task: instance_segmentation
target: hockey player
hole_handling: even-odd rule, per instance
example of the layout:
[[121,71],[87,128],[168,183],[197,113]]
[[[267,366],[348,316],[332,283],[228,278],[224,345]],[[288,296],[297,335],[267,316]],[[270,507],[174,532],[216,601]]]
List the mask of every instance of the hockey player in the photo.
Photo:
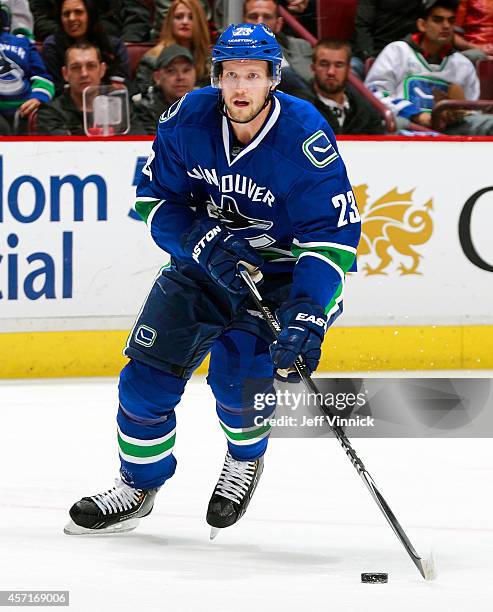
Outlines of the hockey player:
[[[125,531],[134,528],[138,518],[150,514],[157,490],[174,474],[175,411],[188,379],[207,354],[211,353],[208,380],[216,399],[216,411],[228,445],[224,465],[207,509],[207,521],[215,530],[233,525],[244,513],[260,477],[270,429],[255,417],[270,418],[274,408],[268,404],[261,412],[254,409],[255,394],[272,392],[275,369],[287,371],[301,354],[310,372],[318,367],[325,330],[341,312],[345,274],[353,266],[360,234],[360,216],[331,128],[309,103],[275,91],[280,79],[281,51],[270,29],[263,24],[228,26],[212,52],[212,86],[186,95],[161,116],[156,139],[138,187],[136,209],[146,221],[154,242],[171,255],[171,264],[161,271],[129,336],[124,353],[131,359],[121,373],[119,386],[118,439],[121,463],[120,478],[111,490],[80,500],[70,510],[69,534]],[[263,272],[262,294],[276,310],[283,330],[277,342],[271,343],[268,327],[250,300],[237,268],[240,261]]]

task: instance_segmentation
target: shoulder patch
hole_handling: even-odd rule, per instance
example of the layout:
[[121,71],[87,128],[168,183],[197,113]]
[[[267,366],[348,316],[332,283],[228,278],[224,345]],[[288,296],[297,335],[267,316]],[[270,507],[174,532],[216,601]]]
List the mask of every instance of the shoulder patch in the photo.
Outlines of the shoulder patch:
[[331,163],[339,157],[328,137],[322,130],[318,130],[303,142],[302,147],[303,152],[313,165],[319,168],[323,168]]
[[179,111],[183,102],[188,94],[186,94],[176,102],[169,107],[159,118],[159,123],[163,123],[169,120],[175,116]]

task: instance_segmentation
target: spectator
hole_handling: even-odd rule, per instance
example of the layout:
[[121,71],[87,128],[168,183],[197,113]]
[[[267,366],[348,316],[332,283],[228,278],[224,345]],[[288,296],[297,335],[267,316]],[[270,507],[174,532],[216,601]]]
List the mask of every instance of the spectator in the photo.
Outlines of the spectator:
[[455,46],[462,51],[465,56],[475,63],[480,60],[487,59],[493,59],[493,2],[482,0],[461,0],[459,6],[457,16],[456,25],[461,28],[462,34],[456,32],[454,40]]
[[148,93],[136,105],[136,112],[142,126],[147,134],[156,134],[157,119],[178,100],[187,93],[193,90],[196,80],[196,71],[194,65],[194,58],[189,50],[178,45],[171,45],[162,51],[156,63],[156,69],[153,74],[154,85]]
[[59,26],[56,33],[47,37],[44,42],[42,53],[46,65],[54,80],[57,96],[63,91],[64,83],[61,71],[65,61],[65,51],[76,42],[89,42],[100,49],[103,60],[107,67],[106,81],[121,84],[129,77],[129,61],[126,47],[120,39],[107,35],[99,17],[99,12],[95,0],[61,0],[58,5],[58,12]]
[[19,129],[13,130],[21,132],[25,129],[25,120],[39,107],[41,103],[50,101],[53,97],[54,87],[41,58],[34,45],[28,38],[15,36],[9,33],[10,27],[10,10],[0,2],[0,115],[2,119],[2,132],[11,132],[15,126],[16,119],[20,120]]
[[317,23],[316,4],[316,0],[281,0],[281,4],[291,13],[292,13],[305,28],[315,36],[317,36]]
[[[149,40],[151,15],[146,0],[97,0],[103,25],[107,34],[120,38],[126,42],[143,42]],[[58,28],[57,9],[58,0],[29,0],[34,20],[34,32],[36,40],[43,41]]]
[[[473,64],[452,46],[457,0],[424,0],[422,16],[417,20],[418,33],[408,36],[405,40],[394,42],[386,46],[374,63],[367,76],[365,83],[383,103],[393,111],[400,129],[408,127],[411,121],[426,127],[431,127],[431,111],[436,100],[455,97],[476,100],[479,96],[479,81]],[[446,133],[462,135],[493,135],[493,116],[480,113],[456,113],[448,113]]]
[[173,0],[162,26],[159,42],[144,55],[137,69],[136,79],[138,89],[143,93],[147,92],[153,81],[152,75],[156,67],[156,62],[163,49],[173,44],[177,44],[188,49],[193,54],[199,87],[209,83],[209,74],[210,36],[206,16],[199,0]]
[[295,91],[309,90],[308,83],[312,77],[311,65],[312,61],[312,47],[307,41],[299,38],[288,36],[282,32],[283,20],[279,13],[279,0],[245,0],[243,7],[243,21],[249,24],[264,23],[272,30],[283,51],[282,78],[281,89],[289,93]]
[[[153,37],[157,38],[162,28],[163,22],[167,15],[173,0],[155,0],[155,13],[154,26],[152,32]],[[211,12],[211,8],[208,0],[200,0],[205,16],[208,21],[212,18]]]
[[25,36],[29,38],[33,38],[33,18],[29,7],[28,0],[3,0],[2,5],[6,6],[9,10],[11,15],[10,34]]
[[[102,85],[107,67],[103,61],[100,50],[89,42],[77,42],[66,50],[65,61],[62,71],[63,76],[69,87],[50,104],[43,105],[38,112],[37,129],[38,133],[49,135],[85,135],[83,109],[83,92],[88,87],[96,87]],[[131,107],[130,114],[131,134],[142,134],[143,131]]]
[[99,2],[100,6],[101,20],[108,35],[111,35],[121,39],[126,43],[146,42],[150,40],[151,23],[151,12],[148,5],[145,0],[104,0]]
[[349,42],[330,39],[325,39],[318,42],[314,49],[312,68],[314,76],[309,96],[299,95],[311,102],[325,118],[336,134],[382,134],[386,131],[383,126],[382,118],[378,112],[347,80],[350,68],[351,50]]
[[376,57],[386,45],[401,39],[415,31],[416,21],[419,17],[422,0],[359,0],[357,8],[353,46],[352,68],[359,78],[364,78],[364,62],[369,58]]

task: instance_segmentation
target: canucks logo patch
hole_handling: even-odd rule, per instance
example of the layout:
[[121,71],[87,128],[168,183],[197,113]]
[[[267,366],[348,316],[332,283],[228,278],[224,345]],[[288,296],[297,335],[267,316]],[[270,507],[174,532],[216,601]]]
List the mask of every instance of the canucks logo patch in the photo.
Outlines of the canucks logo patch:
[[145,347],[152,347],[157,337],[157,331],[145,325],[141,325],[135,333],[134,338],[135,342]]
[[319,168],[322,168],[328,165],[339,157],[328,137],[322,130],[319,130],[303,142],[302,147],[303,152],[313,165]]

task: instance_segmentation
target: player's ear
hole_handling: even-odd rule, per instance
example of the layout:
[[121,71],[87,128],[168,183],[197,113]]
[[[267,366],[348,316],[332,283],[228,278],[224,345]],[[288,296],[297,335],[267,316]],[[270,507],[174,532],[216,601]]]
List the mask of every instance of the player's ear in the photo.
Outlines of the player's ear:
[[107,65],[105,62],[101,62],[100,67],[100,75],[102,79],[106,73],[107,69]]
[[423,33],[425,32],[425,27],[426,23],[424,19],[423,18],[419,18],[416,23],[419,31]]
[[63,78],[65,82],[68,82],[67,75],[68,77],[68,71],[65,65],[63,65],[61,70]]
[[154,70],[152,74],[153,80],[155,85],[159,85],[159,76],[160,70],[158,69],[156,70]]

